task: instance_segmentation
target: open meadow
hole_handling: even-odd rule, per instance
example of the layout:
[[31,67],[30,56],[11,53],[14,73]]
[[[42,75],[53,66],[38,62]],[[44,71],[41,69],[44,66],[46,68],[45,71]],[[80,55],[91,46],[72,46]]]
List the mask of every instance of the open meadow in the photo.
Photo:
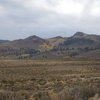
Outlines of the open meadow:
[[[78,60],[58,59],[45,59],[43,60],[0,60],[0,100],[100,100],[98,95],[100,94],[100,60]],[[98,99],[93,99],[92,97],[96,98]]]

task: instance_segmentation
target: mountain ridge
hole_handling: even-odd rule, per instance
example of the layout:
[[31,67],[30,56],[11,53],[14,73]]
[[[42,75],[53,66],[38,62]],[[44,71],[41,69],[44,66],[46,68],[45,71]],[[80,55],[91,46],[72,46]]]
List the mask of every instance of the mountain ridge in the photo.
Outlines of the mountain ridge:
[[[3,43],[0,44],[0,55],[15,55],[14,53],[19,56],[19,55],[24,54],[28,54],[32,56],[33,57],[40,57],[44,55],[47,57],[61,57],[59,58],[67,56],[74,57],[82,57],[82,56],[86,57],[83,55],[87,54],[87,56],[93,53],[90,52],[94,52],[95,53],[94,56],[97,55],[99,55],[100,45],[100,35],[91,34],[87,34],[82,32],[76,32],[73,36],[69,37],[63,37],[59,36],[51,38],[44,39],[44,38],[39,37],[35,35],[27,37],[28,38],[16,40]],[[7,53],[3,51],[7,51],[9,53]]]

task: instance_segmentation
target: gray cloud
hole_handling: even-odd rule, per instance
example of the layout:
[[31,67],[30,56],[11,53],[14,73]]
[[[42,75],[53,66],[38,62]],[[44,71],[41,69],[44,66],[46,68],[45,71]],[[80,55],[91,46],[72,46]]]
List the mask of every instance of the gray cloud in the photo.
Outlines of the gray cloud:
[[[95,33],[100,34],[100,27],[99,29],[100,23],[100,17],[99,19],[100,14],[100,10],[99,5],[100,5],[100,1],[94,0],[71,0],[71,2],[69,2],[69,0],[30,0],[30,3],[29,0],[1,0],[0,3],[0,38],[3,39],[9,39],[13,40],[14,39],[23,38],[34,34],[43,37],[51,37],[59,35],[65,36],[69,36],[73,34],[77,31],[81,31],[89,33]],[[63,7],[60,5],[62,1],[64,1],[64,3],[66,3],[70,4],[69,8],[61,8],[66,11],[64,13],[60,12],[59,11],[60,8],[58,7]],[[75,12],[73,14],[74,9],[77,7],[78,5],[80,9],[82,6],[82,10],[81,12],[77,11],[79,9],[74,10],[77,12]],[[73,6],[73,4],[77,5],[73,7],[70,6]],[[72,10],[72,13],[68,13],[71,12]]]

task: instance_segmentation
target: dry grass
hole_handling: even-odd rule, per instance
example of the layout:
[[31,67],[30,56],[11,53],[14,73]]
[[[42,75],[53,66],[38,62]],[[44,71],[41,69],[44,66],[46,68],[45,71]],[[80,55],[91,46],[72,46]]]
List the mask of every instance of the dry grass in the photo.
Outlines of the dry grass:
[[92,97],[96,94],[100,94],[100,61],[98,60],[68,60],[64,59],[64,60],[51,59],[47,60],[1,60],[0,63],[0,100],[87,100]]

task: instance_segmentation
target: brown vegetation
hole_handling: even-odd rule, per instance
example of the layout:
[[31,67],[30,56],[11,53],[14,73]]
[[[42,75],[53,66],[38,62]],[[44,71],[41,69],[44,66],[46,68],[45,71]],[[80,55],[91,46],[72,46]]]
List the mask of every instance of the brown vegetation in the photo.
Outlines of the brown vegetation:
[[49,60],[51,59],[47,60],[1,60],[0,63],[0,100],[89,100],[100,100],[91,98],[94,97],[95,94],[100,94],[100,61],[98,60],[71,60],[65,59],[59,60],[55,59]]

